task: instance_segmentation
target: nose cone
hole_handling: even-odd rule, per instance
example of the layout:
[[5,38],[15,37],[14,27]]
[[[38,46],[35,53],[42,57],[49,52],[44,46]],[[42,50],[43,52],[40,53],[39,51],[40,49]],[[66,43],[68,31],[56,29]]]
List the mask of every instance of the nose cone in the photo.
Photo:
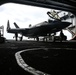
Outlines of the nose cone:
[[66,26],[67,24],[68,26],[72,24],[71,22],[66,22]]
[[66,28],[67,27],[73,23],[69,22],[63,22],[63,24]]

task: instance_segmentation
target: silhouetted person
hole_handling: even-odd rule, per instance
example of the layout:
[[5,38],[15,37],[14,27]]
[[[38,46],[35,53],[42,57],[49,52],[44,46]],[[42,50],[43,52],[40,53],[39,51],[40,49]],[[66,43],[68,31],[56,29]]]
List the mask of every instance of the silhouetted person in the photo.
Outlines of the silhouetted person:
[[15,34],[16,42],[17,40],[18,34],[16,32]]
[[60,35],[60,39],[61,43],[62,41],[67,39],[67,38],[64,34],[62,30],[61,30]]
[[37,37],[36,40],[39,41],[39,37]]
[[56,33],[55,32],[52,36],[53,43],[54,42],[56,41],[55,37]]

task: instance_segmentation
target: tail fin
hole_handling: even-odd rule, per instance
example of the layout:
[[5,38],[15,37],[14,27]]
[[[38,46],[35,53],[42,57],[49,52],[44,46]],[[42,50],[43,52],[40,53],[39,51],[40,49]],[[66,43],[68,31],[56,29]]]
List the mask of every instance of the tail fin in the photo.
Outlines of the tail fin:
[[16,23],[15,21],[14,24],[17,29],[18,28],[20,27],[16,24]]
[[10,29],[12,28],[10,28],[9,19],[7,22],[7,31]]

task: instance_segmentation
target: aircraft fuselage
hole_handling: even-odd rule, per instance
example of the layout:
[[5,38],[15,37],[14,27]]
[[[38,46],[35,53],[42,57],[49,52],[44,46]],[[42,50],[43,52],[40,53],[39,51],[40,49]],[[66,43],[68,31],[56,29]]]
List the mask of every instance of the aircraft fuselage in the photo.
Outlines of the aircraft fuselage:
[[43,25],[32,27],[28,29],[25,29],[25,31],[22,31],[23,35],[27,36],[31,36],[29,37],[34,36],[45,36],[50,33],[54,33],[59,31],[70,25],[70,23],[68,22],[64,22],[58,21],[56,22],[48,23],[48,22],[43,24]]
[[[18,33],[23,35],[24,36],[32,38],[36,38],[40,36],[47,36],[47,34],[49,34],[57,32],[65,28],[71,24],[70,22],[54,21],[50,22],[47,22],[45,21],[41,23],[29,28],[25,28],[21,29],[21,28],[12,29],[8,27],[7,28],[7,32],[9,33],[13,33],[17,36]],[[8,25],[9,25],[9,24],[8,23]]]

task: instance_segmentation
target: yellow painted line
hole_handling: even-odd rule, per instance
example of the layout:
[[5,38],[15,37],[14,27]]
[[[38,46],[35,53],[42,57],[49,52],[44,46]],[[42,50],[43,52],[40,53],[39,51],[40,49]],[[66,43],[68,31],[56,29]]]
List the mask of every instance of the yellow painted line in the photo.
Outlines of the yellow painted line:
[[46,73],[45,73],[41,71],[37,70],[34,68],[33,68],[24,62],[23,58],[21,57],[20,53],[27,51],[36,50],[42,49],[47,50],[47,48],[33,48],[35,49],[30,49],[22,50],[16,53],[15,52],[15,57],[17,62],[19,66],[23,68],[24,70],[29,72],[34,75],[51,75]]

